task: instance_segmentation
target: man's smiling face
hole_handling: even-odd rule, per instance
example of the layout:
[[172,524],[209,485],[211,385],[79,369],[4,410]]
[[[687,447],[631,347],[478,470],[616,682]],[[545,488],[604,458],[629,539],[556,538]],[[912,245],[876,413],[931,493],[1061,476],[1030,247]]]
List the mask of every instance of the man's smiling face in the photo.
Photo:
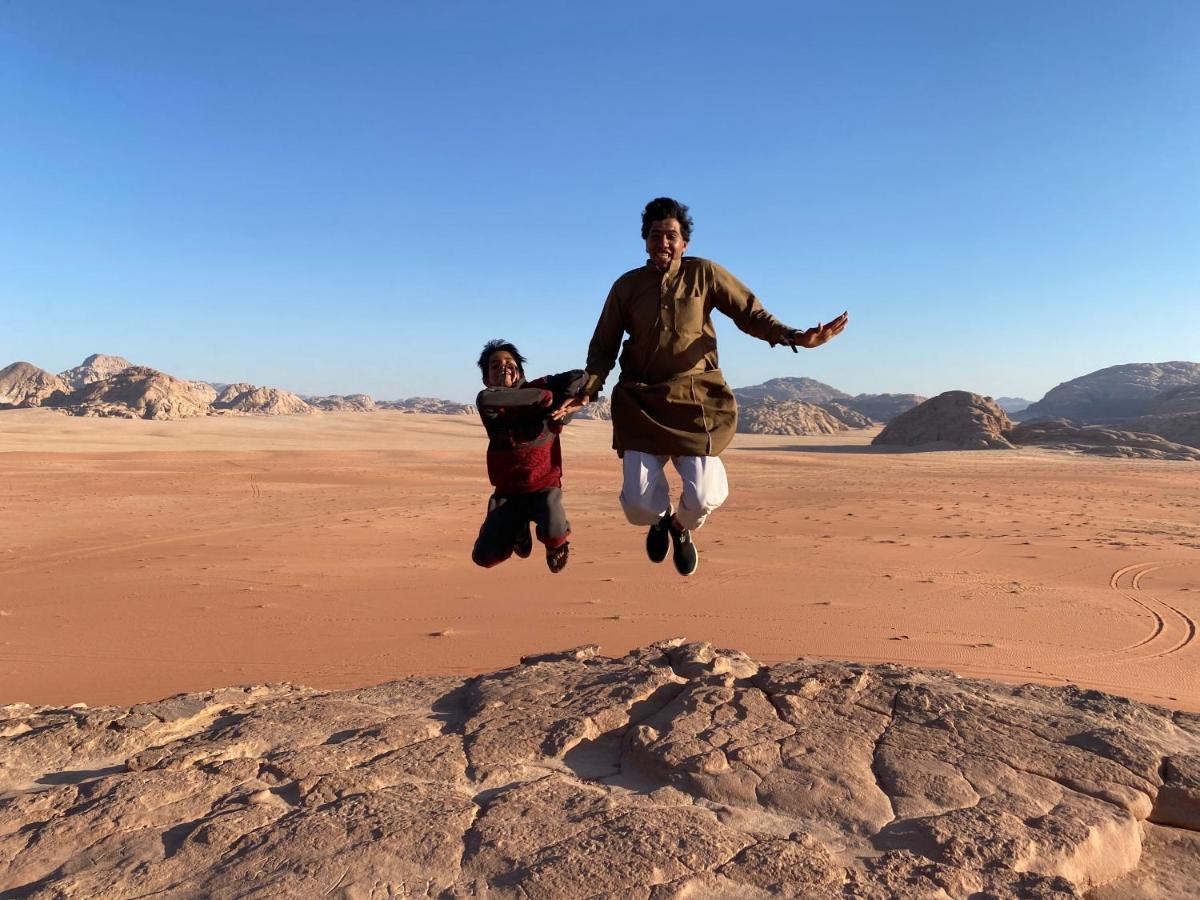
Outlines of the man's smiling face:
[[682,257],[687,247],[687,241],[684,239],[679,221],[673,217],[654,221],[650,226],[646,240],[646,248],[651,263],[661,271],[667,271],[676,261]]

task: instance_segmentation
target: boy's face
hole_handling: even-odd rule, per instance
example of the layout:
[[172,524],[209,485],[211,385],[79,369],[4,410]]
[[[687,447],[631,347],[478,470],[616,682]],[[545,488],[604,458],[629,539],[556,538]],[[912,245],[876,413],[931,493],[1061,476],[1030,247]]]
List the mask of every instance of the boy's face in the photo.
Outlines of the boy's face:
[[488,360],[487,374],[484,380],[487,387],[511,387],[520,380],[520,368],[518,362],[510,352],[503,350],[497,350],[491,354]]

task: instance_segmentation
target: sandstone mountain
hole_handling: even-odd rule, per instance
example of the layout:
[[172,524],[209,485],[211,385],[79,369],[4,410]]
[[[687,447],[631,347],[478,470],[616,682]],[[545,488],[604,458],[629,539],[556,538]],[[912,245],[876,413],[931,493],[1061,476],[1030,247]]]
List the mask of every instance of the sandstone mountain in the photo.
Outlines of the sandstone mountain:
[[876,445],[916,446],[937,444],[960,449],[1009,449],[1013,446],[1003,433],[1013,426],[1007,416],[991,398],[963,391],[947,391],[894,418],[872,442]]
[[749,406],[765,400],[779,401],[794,400],[817,404],[832,400],[850,400],[850,395],[828,385],[807,377],[786,377],[772,379],[760,384],[734,389],[735,396],[739,403]]
[[0,707],[0,895],[31,898],[382,897],[599,898],[753,900],[783,897],[875,900],[929,898],[1114,898],[1200,896],[1200,717],[1073,687],[1010,686],[894,665],[873,666],[802,659],[766,667],[743,654],[674,639],[607,659],[593,646],[527,658],[517,667],[475,677],[427,677],[329,693],[284,684],[222,689],[123,708]]
[[263,415],[288,415],[313,413],[315,409],[295,394],[278,388],[260,387],[244,383],[229,384],[211,404],[214,410]]
[[1158,394],[1148,403],[1145,409],[1145,415],[1170,415],[1180,413],[1195,413],[1200,412],[1200,382],[1181,385]]
[[859,394],[845,402],[849,406],[863,415],[876,422],[887,423],[899,415],[923,403],[928,398],[913,394]]
[[1124,422],[1122,426],[1130,430],[1158,436],[1168,441],[1200,449],[1200,411],[1158,415],[1145,415]]
[[66,381],[72,391],[84,386],[107,378],[133,366],[131,362],[123,357],[100,354],[92,354],[85,359],[81,365],[60,373],[60,377]]
[[10,408],[39,406],[55,392],[64,392],[69,389],[67,383],[59,376],[54,375],[30,363],[19,361],[0,369],[0,408]]
[[1155,433],[1126,431],[1099,425],[1082,426],[1063,419],[1051,419],[1019,424],[1005,434],[1013,444],[1048,446],[1093,455],[1116,457],[1176,460],[1200,460],[1200,450],[1180,442],[1173,442]]
[[334,411],[373,412],[377,409],[375,402],[368,394],[352,394],[350,395],[307,396],[301,398],[311,406],[324,411]]
[[739,408],[737,424],[737,431],[743,433],[804,435],[831,434],[848,430],[849,425],[820,406],[798,400],[771,400]]
[[1001,397],[994,398],[998,406],[1009,415],[1023,410],[1029,406],[1032,401],[1017,397]]
[[376,406],[380,409],[392,409],[412,413],[427,413],[449,415],[476,415],[476,409],[474,405],[426,397],[415,397],[401,400],[383,401],[377,401]]
[[1113,424],[1150,412],[1150,405],[1166,392],[1187,386],[1200,385],[1200,363],[1174,361],[1161,363],[1137,363],[1113,366],[1096,371],[1056,386],[1041,399],[1015,415],[1020,421],[1031,421],[1038,418],[1064,418],[1088,424]]
[[86,416],[155,419],[173,419],[207,415],[216,393],[207,383],[184,381],[150,368],[135,366],[126,368],[101,380],[91,382],[68,394],[56,393],[43,404],[62,409],[72,415]]
[[576,414],[576,418],[599,420],[607,421],[611,419],[611,401],[609,397],[605,396],[601,396],[591,402]]
[[822,409],[852,429],[872,427],[874,423],[870,418],[845,402],[837,401],[829,401],[818,404]]

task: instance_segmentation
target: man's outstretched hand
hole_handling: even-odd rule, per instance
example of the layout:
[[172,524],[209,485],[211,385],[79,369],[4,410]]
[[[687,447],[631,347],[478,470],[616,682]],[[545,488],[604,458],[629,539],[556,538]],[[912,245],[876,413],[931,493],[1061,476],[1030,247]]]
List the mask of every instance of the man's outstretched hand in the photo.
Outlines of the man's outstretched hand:
[[797,347],[814,348],[822,345],[843,331],[848,321],[848,312],[844,311],[843,313],[831,321],[803,331],[794,331],[790,345],[795,353]]
[[560,421],[566,417],[581,409],[590,402],[590,397],[584,393],[575,397],[568,398],[567,400],[551,413],[551,418]]

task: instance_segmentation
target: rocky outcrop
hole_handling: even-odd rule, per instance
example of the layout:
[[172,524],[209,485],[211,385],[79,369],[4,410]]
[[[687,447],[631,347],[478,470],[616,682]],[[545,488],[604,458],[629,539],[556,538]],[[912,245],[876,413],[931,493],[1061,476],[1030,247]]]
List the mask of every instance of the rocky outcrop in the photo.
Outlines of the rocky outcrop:
[[68,385],[70,390],[76,390],[89,384],[104,380],[133,366],[130,361],[122,357],[103,354],[92,354],[83,361],[80,366],[61,372],[60,376]]
[[819,405],[822,409],[847,426],[852,429],[869,428],[875,424],[869,417],[843,402],[835,401],[827,401]]
[[605,395],[591,401],[591,402],[577,413],[575,414],[575,418],[609,421],[611,420],[611,400]]
[[966,449],[1009,449],[1013,446],[1003,433],[1013,425],[1005,414],[991,398],[963,391],[947,391],[894,418],[881,433],[874,438],[872,444],[906,446],[939,445],[947,448]]
[[1073,687],[1008,686],[908,668],[800,660],[767,668],[739,653],[673,639],[610,660],[593,646],[524,659],[520,666],[475,678],[411,678],[371,688],[325,693],[284,684],[219,690],[125,708],[0,708],[0,894],[34,898],[396,896],[527,898],[606,897],[617,898],[1077,898],[1091,889],[1107,896],[1196,896],[1200,889],[1195,853],[1200,822],[1200,718]]
[[369,396],[364,394],[347,395],[309,396],[301,398],[307,403],[314,408],[324,411],[351,412],[376,412],[376,402]]
[[848,400],[850,395],[817,380],[805,377],[774,378],[760,384],[735,389],[734,394],[739,404],[751,406],[763,401],[802,401],[814,404],[819,404],[834,400]]
[[71,415],[165,420],[207,415],[216,392],[206,383],[180,380],[150,367],[127,367],[113,375],[90,383],[68,394],[55,393],[42,404],[59,408]]
[[1002,396],[994,399],[999,407],[1009,415],[1023,410],[1031,404],[1031,401],[1017,397],[1006,397]]
[[[1081,426],[1064,419],[1053,419],[1019,424],[1005,434],[1013,444],[1050,447],[1093,455],[1124,458],[1139,458],[1173,460],[1200,460],[1200,450],[1180,442],[1173,442],[1155,433],[1141,433],[1100,426]],[[1192,434],[1193,439],[1200,439],[1200,428]],[[1143,419],[1129,422],[1130,427]],[[1166,420],[1183,417],[1161,417]]]
[[60,377],[52,374],[28,362],[19,361],[0,369],[0,408],[15,408],[39,406],[55,392],[65,392],[69,389],[67,383]]
[[1141,363],[1118,365],[1096,371],[1056,386],[1041,399],[1015,415],[1022,421],[1032,421],[1039,418],[1063,418],[1090,424],[1105,424],[1116,423],[1142,415],[1159,396],[1173,389],[1200,384],[1200,363],[1174,361],[1155,364]]
[[1200,411],[1160,415],[1147,415],[1136,418],[1124,423],[1127,428],[1140,432],[1156,435],[1176,444],[1182,444],[1195,448],[1200,448]]
[[1182,385],[1156,395],[1147,405],[1144,414],[1161,416],[1185,413],[1200,413],[1200,383]]
[[377,401],[377,408],[398,410],[402,412],[450,415],[476,415],[475,405],[425,397],[415,397],[402,400],[382,401]]
[[797,400],[762,401],[755,405],[739,407],[736,431],[742,433],[802,435],[831,434],[848,430],[849,426],[820,406]]
[[248,414],[267,415],[283,415],[310,414],[315,409],[295,394],[278,388],[260,387],[244,383],[228,385],[212,403],[213,410]]
[[928,398],[913,394],[888,394],[860,394],[844,402],[850,407],[875,422],[887,423],[896,417],[924,402]]

